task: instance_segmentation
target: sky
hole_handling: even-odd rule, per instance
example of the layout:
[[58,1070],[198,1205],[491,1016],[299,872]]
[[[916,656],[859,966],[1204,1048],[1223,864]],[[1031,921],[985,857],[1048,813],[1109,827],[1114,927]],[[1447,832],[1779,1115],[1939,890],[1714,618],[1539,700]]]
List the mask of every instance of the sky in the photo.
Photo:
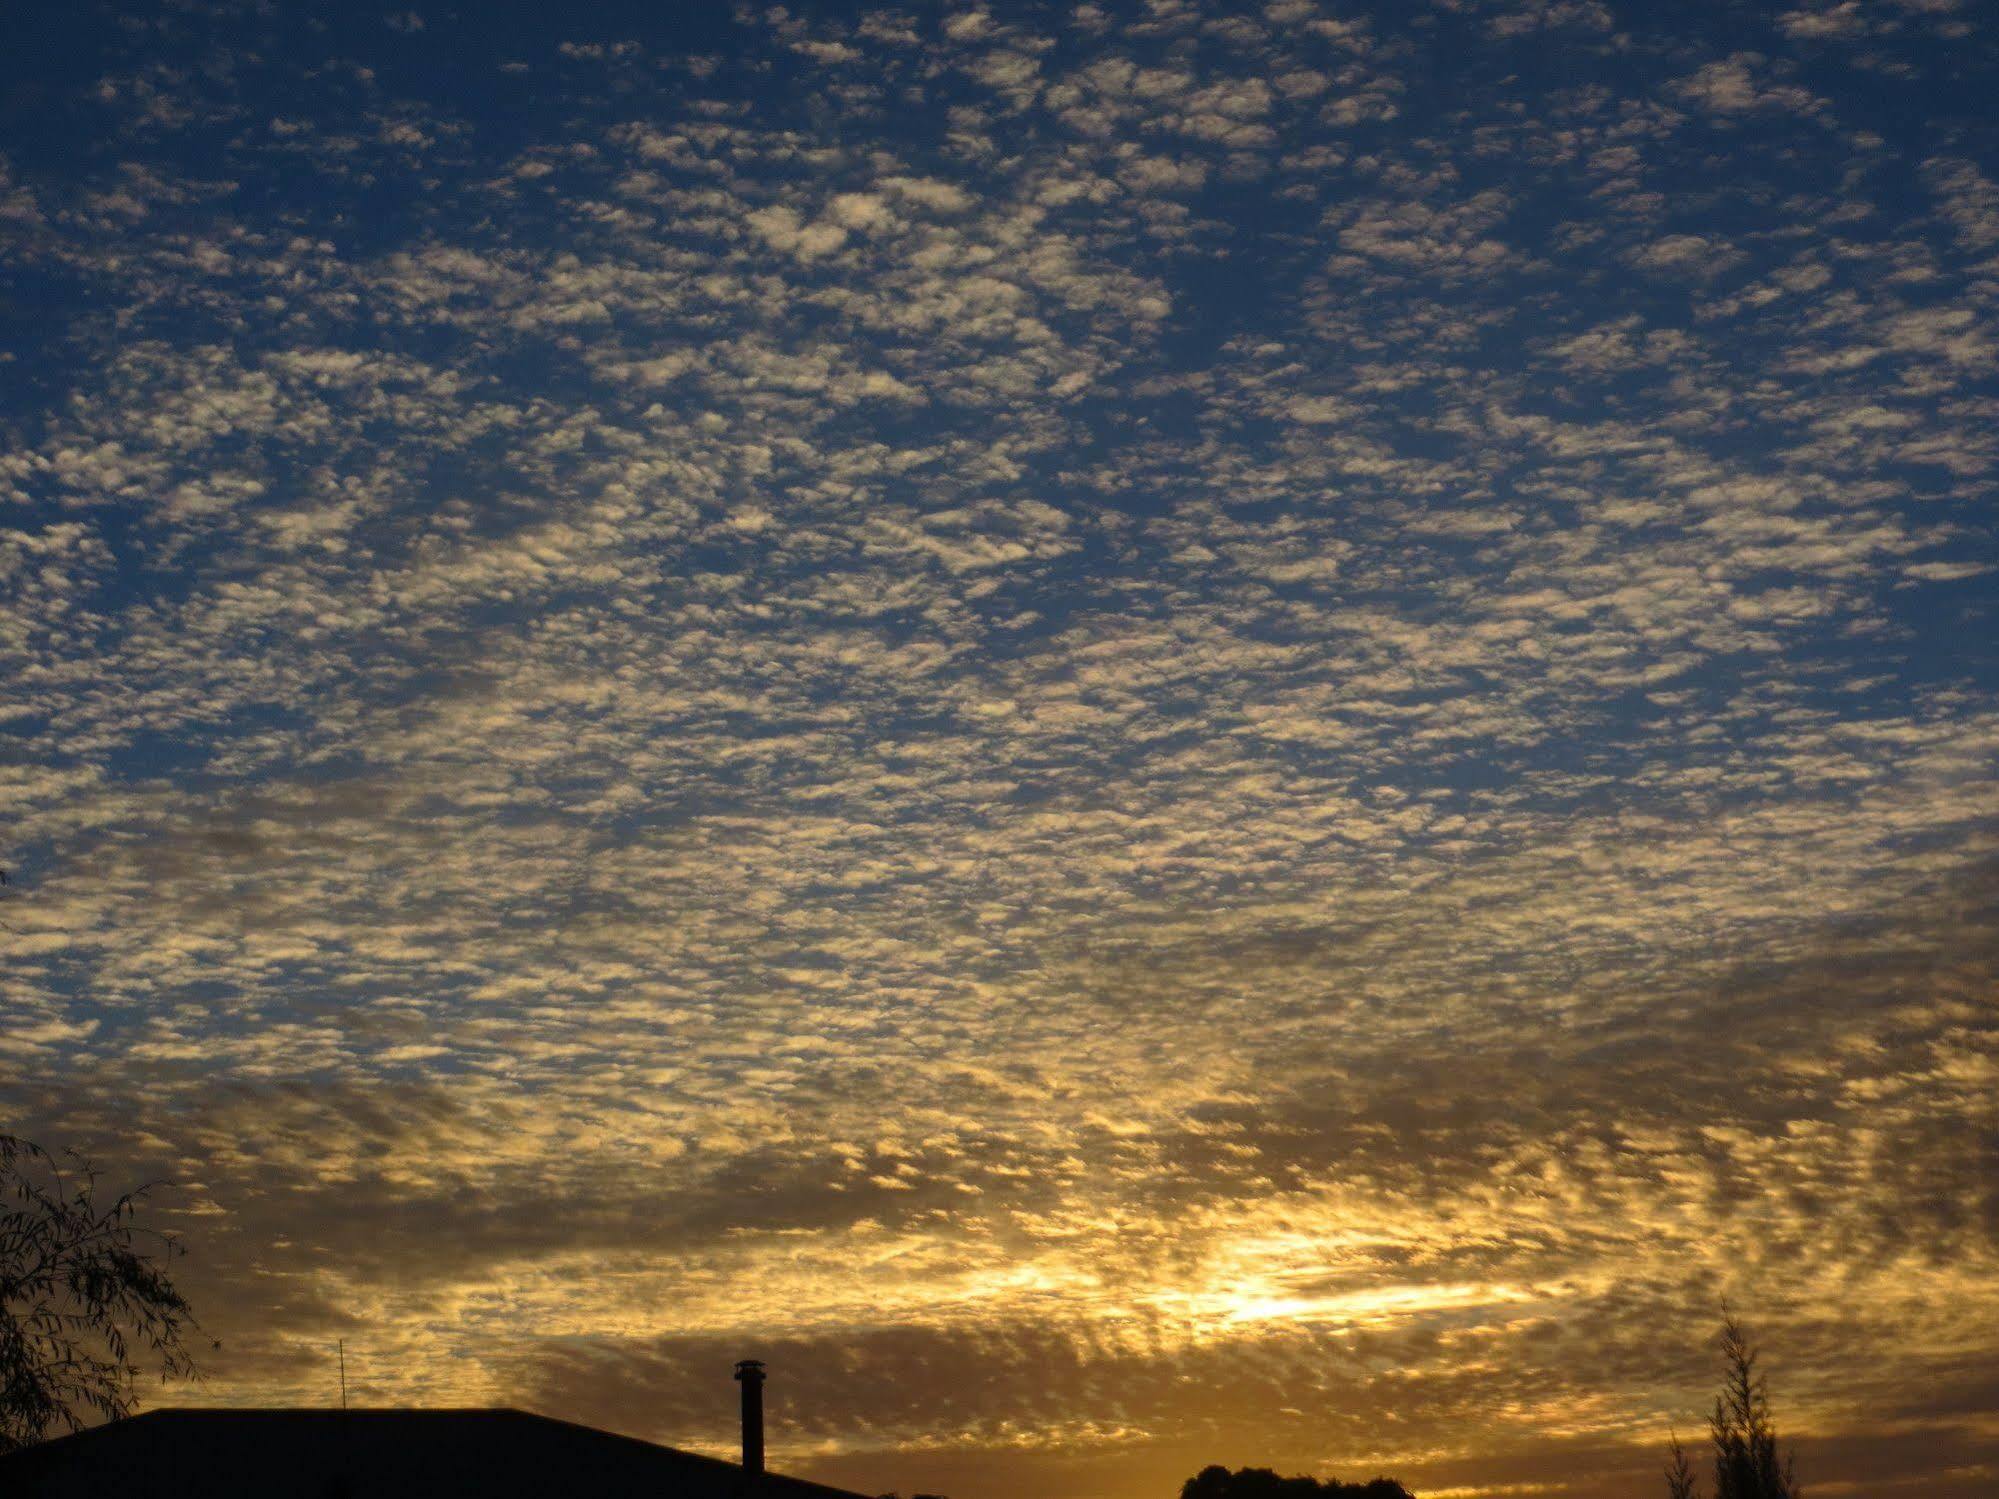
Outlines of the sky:
[[174,1179],[153,1201],[210,1341],[205,1382],[149,1403],[331,1403],[341,1339],[356,1403],[516,1405],[718,1454],[733,1450],[736,1357],[769,1361],[772,1465],[874,1493],[1161,1499],[1208,1462],[1404,1482],[1430,1499],[1656,1494],[1669,1430],[1698,1436],[1724,1297],[1764,1347],[1776,1414],[1813,1495],[1989,1495],[1999,1480],[1999,680],[1993,455],[1999,429],[1999,58],[1992,11],[1952,0],[1646,5],[1557,0],[909,7],[235,5],[23,6],[0,53],[0,865],[0,1127],[95,1156],[111,1180]]

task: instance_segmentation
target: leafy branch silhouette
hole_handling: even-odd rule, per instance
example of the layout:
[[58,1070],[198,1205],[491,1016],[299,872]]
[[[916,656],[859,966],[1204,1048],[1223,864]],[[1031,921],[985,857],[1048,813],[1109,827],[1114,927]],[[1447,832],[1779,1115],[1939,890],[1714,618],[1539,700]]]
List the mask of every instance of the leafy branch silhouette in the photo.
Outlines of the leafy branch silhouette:
[[138,1209],[160,1182],[145,1183],[103,1204],[94,1166],[72,1151],[59,1156],[31,1142],[0,1132],[0,1453],[40,1441],[59,1425],[75,1431],[90,1412],[107,1419],[130,1413],[145,1355],[157,1360],[162,1379],[198,1377],[183,1335],[199,1326],[190,1307],[168,1276],[171,1260],[185,1250],[170,1236],[137,1224]]

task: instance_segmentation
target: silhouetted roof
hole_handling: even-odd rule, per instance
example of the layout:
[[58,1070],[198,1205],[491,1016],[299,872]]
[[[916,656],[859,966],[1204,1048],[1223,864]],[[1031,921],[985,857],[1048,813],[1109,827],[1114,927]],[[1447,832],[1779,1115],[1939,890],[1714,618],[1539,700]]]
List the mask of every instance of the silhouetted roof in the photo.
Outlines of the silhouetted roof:
[[858,1499],[849,1491],[769,1473],[753,1478],[736,1464],[512,1409],[365,1410],[231,1409],[161,1409],[60,1438],[0,1458],[0,1493],[12,1499],[375,1499],[546,1499],[603,1494],[650,1499]]

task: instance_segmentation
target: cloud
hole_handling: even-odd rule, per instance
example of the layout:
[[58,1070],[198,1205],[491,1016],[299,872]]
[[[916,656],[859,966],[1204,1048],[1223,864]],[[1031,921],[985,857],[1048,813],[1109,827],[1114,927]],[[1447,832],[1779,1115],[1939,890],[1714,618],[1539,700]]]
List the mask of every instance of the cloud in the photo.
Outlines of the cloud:
[[1640,269],[1668,275],[1681,275],[1705,278],[1719,273],[1740,261],[1739,253],[1727,243],[1712,237],[1690,234],[1672,234],[1653,241],[1633,251],[1629,257],[1632,264]]
[[1768,59],[1755,52],[1737,52],[1726,59],[1707,63],[1676,84],[1676,91],[1689,102],[1717,116],[1730,117],[1766,110],[1778,110],[1804,114],[1824,114],[1826,103],[1803,88],[1772,82],[1764,75]]
[[327,1336],[345,1337],[370,1399],[530,1404],[715,1451],[729,1445],[727,1362],[765,1350],[785,1463],[870,1489],[1160,1493],[1209,1460],[1405,1479],[1420,1491],[1621,1493],[1712,1384],[1702,1344],[1719,1294],[1736,1296],[1769,1342],[1783,1417],[1826,1482],[1990,1463],[1991,1227],[1994,704],[1989,685],[1990,203],[1973,119],[1883,106],[1891,65],[1934,69],[1941,9],[1821,7],[1778,19],[1750,53],[1669,16],[1655,46],[1594,5],[1476,5],[1334,17],[1289,0],[1261,11],[746,13],[699,38],[524,39],[467,95],[404,24],[335,63],[254,15],[91,43],[106,88],[62,157],[11,144],[0,187],[14,353],[0,399],[0,670],[6,674],[9,998],[0,1079],[9,1125],[181,1183],[189,1286],[225,1349],[203,1399],[317,1399]]

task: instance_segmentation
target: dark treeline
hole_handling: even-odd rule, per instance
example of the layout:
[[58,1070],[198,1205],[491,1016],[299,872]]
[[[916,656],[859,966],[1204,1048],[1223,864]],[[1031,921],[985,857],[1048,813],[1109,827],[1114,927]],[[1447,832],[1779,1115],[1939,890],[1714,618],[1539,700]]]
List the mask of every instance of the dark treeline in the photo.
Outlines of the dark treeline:
[[1355,1483],[1316,1479],[1306,1476],[1282,1477],[1271,1469],[1247,1467],[1234,1471],[1212,1464],[1182,1485],[1180,1499],[1414,1499],[1399,1482],[1383,1477]]

